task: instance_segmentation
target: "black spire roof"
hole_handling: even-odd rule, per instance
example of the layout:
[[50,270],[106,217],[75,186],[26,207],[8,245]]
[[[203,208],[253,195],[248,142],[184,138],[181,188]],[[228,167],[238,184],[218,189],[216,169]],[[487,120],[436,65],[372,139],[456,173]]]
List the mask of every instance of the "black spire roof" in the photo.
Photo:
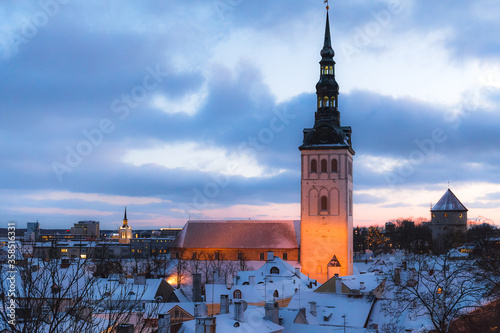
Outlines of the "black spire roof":
[[128,227],[128,221],[127,216],[126,207],[125,205],[125,209],[123,223],[122,227],[124,227],[124,228]]
[[467,211],[467,209],[453,193],[449,188],[437,203],[431,210],[431,212],[436,211]]
[[329,15],[327,10],[325,30],[324,44],[320,53],[321,57],[320,66],[320,79],[316,85],[317,103],[317,110],[315,114],[314,128],[304,129],[304,136],[303,145],[298,149],[343,149],[347,148],[354,154],[351,144],[351,127],[342,127],[340,123],[340,113],[338,109],[339,86],[335,78],[335,62],[333,58],[335,53],[332,47],[329,20]]

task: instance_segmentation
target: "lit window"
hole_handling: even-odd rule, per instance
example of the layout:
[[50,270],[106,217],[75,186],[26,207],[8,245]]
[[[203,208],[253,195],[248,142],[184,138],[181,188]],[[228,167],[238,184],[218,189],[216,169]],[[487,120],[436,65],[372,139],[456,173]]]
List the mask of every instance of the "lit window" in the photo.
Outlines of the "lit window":
[[86,257],[86,254],[82,254],[79,256],[83,259],[86,259],[87,255]]
[[461,219],[463,215],[461,214],[459,216]]
[[446,218],[448,214],[446,212],[444,215],[445,219]]
[[68,252],[68,250],[64,248],[60,250],[62,251],[60,252],[64,253]]

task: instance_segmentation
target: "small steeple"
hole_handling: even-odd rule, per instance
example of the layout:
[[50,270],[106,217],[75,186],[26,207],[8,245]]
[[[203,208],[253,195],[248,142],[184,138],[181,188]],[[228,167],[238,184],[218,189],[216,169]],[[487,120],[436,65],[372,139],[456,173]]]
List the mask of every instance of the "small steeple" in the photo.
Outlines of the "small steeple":
[[128,224],[127,214],[126,210],[126,206],[125,205],[125,209],[123,221],[123,227],[126,227]]

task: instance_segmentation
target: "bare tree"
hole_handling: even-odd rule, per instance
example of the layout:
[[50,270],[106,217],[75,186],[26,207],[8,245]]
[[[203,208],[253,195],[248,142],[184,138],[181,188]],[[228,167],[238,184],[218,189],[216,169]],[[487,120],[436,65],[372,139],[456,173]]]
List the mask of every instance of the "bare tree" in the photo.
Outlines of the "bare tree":
[[394,296],[387,310],[392,313],[401,313],[407,310],[413,316],[426,316],[432,324],[435,331],[440,333],[447,332],[451,322],[464,313],[469,312],[476,307],[479,307],[491,288],[489,281],[482,279],[478,268],[474,266],[472,260],[453,260],[452,255],[448,254],[436,256],[426,255],[414,255],[407,257],[406,264],[399,268],[395,268],[390,277],[392,283],[387,290]]
[[[10,332],[18,333],[49,332],[53,333],[66,332],[81,332],[85,333],[107,331],[112,332],[114,328],[122,324],[133,324],[135,332],[146,332],[151,328],[144,318],[150,318],[155,316],[154,310],[158,308],[149,306],[149,313],[145,314],[143,297],[146,287],[140,288],[117,282],[113,284],[102,284],[103,279],[93,275],[91,270],[92,264],[87,258],[71,260],[67,258],[60,259],[44,260],[36,258],[29,258],[18,261],[14,268],[6,265],[0,265],[1,282],[0,287],[0,327],[9,327]],[[9,315],[11,302],[15,303],[15,316],[14,321]]]
[[[15,281],[16,322],[12,325],[6,316],[6,306],[9,301],[6,297],[5,289],[6,285],[2,282],[2,310],[0,314],[1,320],[10,324],[11,332],[37,332],[43,329],[52,332],[64,332],[68,326],[73,327],[77,325],[83,333],[92,328],[92,324],[75,315],[85,305],[86,297],[92,292],[95,280],[86,269],[86,260],[77,260],[67,264],[68,259],[43,261],[36,259],[29,259],[18,263],[14,277]],[[6,272],[4,267],[2,267],[2,278]]]

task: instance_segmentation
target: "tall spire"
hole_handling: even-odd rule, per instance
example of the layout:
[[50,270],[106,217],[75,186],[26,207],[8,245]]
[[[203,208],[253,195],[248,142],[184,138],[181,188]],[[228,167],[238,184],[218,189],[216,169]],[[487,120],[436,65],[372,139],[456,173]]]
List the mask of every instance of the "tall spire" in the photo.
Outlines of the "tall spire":
[[335,79],[335,62],[333,58],[335,54],[332,46],[328,10],[327,12],[325,29],[324,44],[320,53],[321,57],[320,66],[320,78],[316,86],[317,100],[317,110],[315,119],[316,121],[315,125],[326,122],[335,127],[340,127],[340,114],[338,110],[338,103],[337,99],[339,94],[339,86]]
[[324,45],[322,50],[321,51],[322,60],[327,60],[323,58],[327,57],[328,59],[329,60],[333,60],[334,54],[335,56],[334,51],[332,47],[331,40],[330,28],[329,23],[329,14],[327,10],[327,12],[326,23],[324,41]]
[[326,0],[327,8],[325,30],[323,47],[320,52],[321,58],[320,63],[320,78],[316,85],[317,105],[317,109],[315,113],[315,121],[313,129],[304,129],[304,136],[302,148],[319,145],[338,146],[348,147],[352,150],[350,139],[350,129],[342,127],[340,121],[340,114],[338,107],[339,86],[335,78],[335,64],[334,57],[335,53],[332,47],[329,18],[329,10],[328,3]]

